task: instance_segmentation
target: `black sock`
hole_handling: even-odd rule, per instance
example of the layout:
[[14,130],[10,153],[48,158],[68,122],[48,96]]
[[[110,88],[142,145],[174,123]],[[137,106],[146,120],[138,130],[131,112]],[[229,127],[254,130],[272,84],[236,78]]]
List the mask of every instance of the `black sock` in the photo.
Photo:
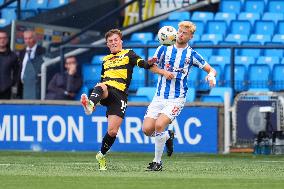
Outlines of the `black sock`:
[[115,137],[111,137],[108,133],[106,133],[102,141],[101,149],[101,153],[103,154],[107,154],[105,153],[110,149],[114,142],[116,138],[116,135]]
[[101,99],[102,98],[103,90],[101,86],[96,86],[93,90],[91,94],[89,99],[96,105]]

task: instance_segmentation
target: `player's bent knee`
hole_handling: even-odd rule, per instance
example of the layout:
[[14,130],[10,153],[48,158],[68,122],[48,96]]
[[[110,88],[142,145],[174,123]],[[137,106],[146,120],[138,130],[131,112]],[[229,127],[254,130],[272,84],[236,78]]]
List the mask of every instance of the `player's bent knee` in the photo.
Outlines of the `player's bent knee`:
[[151,136],[152,132],[152,130],[150,129],[148,129],[144,127],[142,129],[143,133],[147,136]]
[[103,83],[97,83],[95,87],[98,86],[102,87],[102,88],[104,91],[107,90],[107,86]]
[[155,130],[159,132],[164,130],[164,125],[157,123],[155,125]]

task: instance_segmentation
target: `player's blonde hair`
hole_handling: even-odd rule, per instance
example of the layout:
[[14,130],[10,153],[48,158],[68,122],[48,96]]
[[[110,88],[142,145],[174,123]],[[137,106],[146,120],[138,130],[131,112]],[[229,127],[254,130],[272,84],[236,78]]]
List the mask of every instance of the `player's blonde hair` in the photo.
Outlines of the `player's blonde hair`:
[[107,41],[108,38],[115,34],[119,35],[119,36],[122,40],[122,32],[118,29],[112,29],[108,31],[107,31],[105,35],[105,40]]
[[183,21],[179,23],[178,26],[179,27],[184,27],[189,30],[192,34],[194,34],[196,30],[196,25],[193,23],[189,21]]

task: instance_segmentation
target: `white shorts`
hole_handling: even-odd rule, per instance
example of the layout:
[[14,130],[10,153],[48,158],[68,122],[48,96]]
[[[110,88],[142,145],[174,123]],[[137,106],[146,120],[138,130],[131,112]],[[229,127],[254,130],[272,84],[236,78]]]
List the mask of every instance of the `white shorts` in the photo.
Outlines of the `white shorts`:
[[186,99],[184,98],[168,99],[164,99],[160,97],[156,96],[155,96],[149,106],[144,117],[146,118],[147,117],[155,119],[157,119],[160,114],[164,114],[172,121],[179,115],[184,106]]

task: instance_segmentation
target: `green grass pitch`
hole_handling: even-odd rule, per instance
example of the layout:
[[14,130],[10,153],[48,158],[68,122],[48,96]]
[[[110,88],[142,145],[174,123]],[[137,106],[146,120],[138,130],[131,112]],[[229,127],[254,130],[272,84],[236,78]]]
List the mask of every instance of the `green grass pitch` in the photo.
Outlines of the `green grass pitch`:
[[120,153],[112,152],[108,154],[108,171],[98,171],[98,166],[95,159],[95,153],[69,152],[14,152],[0,151],[0,189],[27,189],[60,188],[75,189],[93,188],[106,189],[110,188],[119,189],[138,189],[142,188],[153,189],[168,189],[172,188],[185,189],[191,188],[196,189],[224,189],[262,189],[266,188],[273,189],[275,188],[284,189],[284,156],[268,155],[270,156],[247,154],[213,155],[203,154],[175,154],[169,158],[165,156],[163,158],[164,171],[160,172],[148,172],[144,170],[153,157],[153,153]]

